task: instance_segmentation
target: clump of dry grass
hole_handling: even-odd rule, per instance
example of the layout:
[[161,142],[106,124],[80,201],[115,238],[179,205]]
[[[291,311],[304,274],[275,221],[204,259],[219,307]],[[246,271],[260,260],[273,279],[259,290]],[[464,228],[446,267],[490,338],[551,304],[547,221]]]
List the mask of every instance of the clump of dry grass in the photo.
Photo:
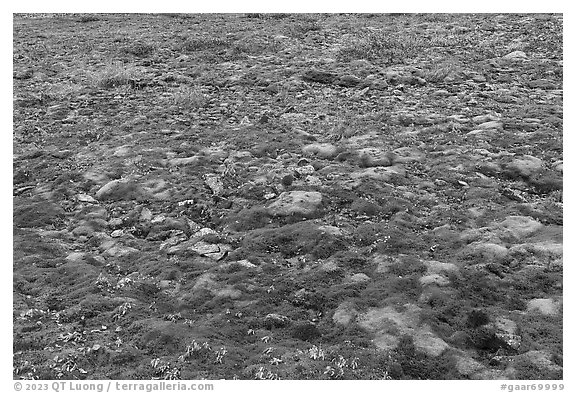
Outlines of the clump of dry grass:
[[192,52],[205,50],[226,49],[231,45],[231,41],[226,37],[202,36],[197,37],[191,37],[187,38],[183,44],[181,49],[187,52]]
[[128,64],[126,65],[119,62],[113,62],[108,64],[101,69],[88,74],[88,77],[92,85],[103,88],[113,88],[125,85],[129,85],[132,81],[136,81],[142,77],[142,71],[135,66]]
[[177,106],[181,108],[190,109],[195,109],[200,108],[206,105],[208,101],[208,97],[201,92],[199,88],[190,86],[179,86],[174,93],[170,98],[171,104]]
[[45,93],[49,98],[56,100],[62,100],[67,99],[73,96],[78,95],[83,88],[80,84],[69,82],[65,82],[61,83],[52,84],[46,88]]
[[121,49],[125,53],[131,54],[138,57],[144,57],[149,55],[153,53],[156,49],[154,45],[147,43],[135,42]]
[[370,61],[381,62],[387,65],[404,63],[407,60],[416,58],[426,44],[422,38],[415,36],[397,36],[381,31],[370,31],[360,35],[357,39],[347,43],[343,48],[339,49],[337,56],[340,61],[348,61],[358,59],[365,59]]
[[423,76],[428,82],[435,83],[439,83],[444,81],[446,77],[452,74],[459,72],[461,69],[457,64],[451,63],[442,63],[434,66],[432,69],[425,71]]

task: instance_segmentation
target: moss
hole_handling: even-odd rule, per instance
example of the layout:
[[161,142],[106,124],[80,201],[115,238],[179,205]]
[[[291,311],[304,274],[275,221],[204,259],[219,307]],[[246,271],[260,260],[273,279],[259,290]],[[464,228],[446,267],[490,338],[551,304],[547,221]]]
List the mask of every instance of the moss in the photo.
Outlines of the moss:
[[308,322],[303,323],[298,323],[293,327],[291,335],[295,338],[304,341],[312,341],[320,338],[322,334],[320,332],[317,326]]
[[357,227],[354,231],[352,236],[354,243],[360,246],[368,246],[375,243],[383,238],[385,229],[385,225],[378,223],[363,223]]
[[363,198],[358,198],[354,200],[351,206],[351,210],[361,215],[372,216],[378,215],[381,211],[380,206]]
[[285,225],[278,228],[254,230],[245,237],[242,243],[242,247],[245,251],[279,253],[288,258],[296,256],[310,253],[318,258],[327,258],[335,252],[343,249],[347,246],[343,239],[322,231],[314,224],[309,222],[300,222],[300,223]]
[[475,328],[488,324],[490,320],[489,316],[482,310],[477,309],[473,310],[468,313],[467,322],[468,326]]
[[424,354],[417,351],[415,347],[411,336],[403,336],[398,345],[391,355],[390,368],[396,378],[400,379],[421,380],[447,380],[462,379],[462,376],[457,372],[454,359],[448,352],[438,357],[429,357]]
[[229,216],[225,219],[224,223],[228,225],[233,231],[244,232],[264,227],[272,223],[272,219],[265,208],[258,206],[250,208],[244,209],[237,213]]

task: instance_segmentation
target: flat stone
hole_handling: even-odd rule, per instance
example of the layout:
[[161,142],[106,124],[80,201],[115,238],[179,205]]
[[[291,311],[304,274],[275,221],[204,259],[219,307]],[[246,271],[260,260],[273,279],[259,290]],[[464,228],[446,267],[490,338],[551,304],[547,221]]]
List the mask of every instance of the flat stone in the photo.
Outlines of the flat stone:
[[371,147],[358,150],[358,155],[361,165],[365,167],[381,167],[379,166],[387,167],[392,165],[392,155],[388,152],[384,150]]
[[134,254],[139,252],[139,250],[135,248],[127,246],[125,246],[117,244],[107,249],[103,254],[106,257],[121,257]]
[[169,160],[168,163],[171,166],[183,166],[196,164],[200,162],[200,157],[198,156],[190,156],[192,157],[174,158]]
[[75,262],[77,262],[85,259],[86,255],[86,253],[82,252],[71,252],[65,259],[66,261]]
[[513,160],[505,166],[506,170],[516,176],[529,177],[542,169],[545,163],[539,158],[528,155],[525,155],[520,158],[517,158]]
[[125,180],[114,180],[109,182],[100,188],[96,193],[95,197],[99,200],[112,200],[116,201],[123,200],[133,200],[143,195],[143,191],[140,186],[132,181],[123,179]]
[[508,60],[526,60],[527,58],[527,56],[525,52],[521,51],[514,51],[502,57],[503,59]]
[[444,276],[439,274],[430,274],[420,278],[419,281],[422,286],[428,286],[432,285],[441,286],[445,286],[450,285],[450,280]]
[[509,216],[504,220],[495,226],[503,230],[507,233],[518,239],[521,239],[530,236],[544,227],[544,225],[539,222],[528,216]]
[[499,121],[500,119],[500,117],[494,115],[488,114],[484,114],[486,115],[482,115],[476,116],[471,119],[473,123],[478,124],[480,124],[492,121]]
[[350,178],[357,180],[367,178],[375,180],[387,182],[398,176],[402,176],[405,174],[405,170],[398,166],[392,166],[388,167],[374,167],[368,168],[350,173]]
[[85,194],[78,194],[77,193],[76,198],[79,202],[92,203],[97,203],[97,200],[92,197],[92,196]]
[[322,202],[322,194],[318,192],[298,191],[292,191],[288,192],[283,192],[278,198],[278,199],[268,206],[269,213],[276,216],[287,216],[296,214],[308,217],[308,216],[312,216],[317,213],[321,206]]
[[537,298],[531,300],[527,302],[527,308],[526,308],[528,312],[535,312],[540,314],[549,316],[553,315],[557,315],[561,309],[561,303],[551,298]]
[[337,147],[329,143],[313,143],[302,147],[302,151],[304,155],[311,156],[316,156],[321,158],[328,159],[335,157],[337,155],[338,151]]
[[187,249],[192,251],[202,256],[208,257],[215,260],[218,260],[224,257],[226,253],[230,251],[231,247],[225,244],[212,244],[201,241],[199,241],[192,246]]
[[503,123],[500,121],[489,121],[476,125],[477,129],[482,130],[503,130]]

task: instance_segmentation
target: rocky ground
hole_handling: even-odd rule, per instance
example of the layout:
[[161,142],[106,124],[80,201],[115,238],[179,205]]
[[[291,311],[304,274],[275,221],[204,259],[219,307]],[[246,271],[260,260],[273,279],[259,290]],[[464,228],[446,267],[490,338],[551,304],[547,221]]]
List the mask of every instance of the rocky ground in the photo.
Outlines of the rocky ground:
[[14,379],[562,379],[562,77],[562,17],[557,15],[343,15],[244,14],[240,15],[58,15],[14,16],[13,262]]

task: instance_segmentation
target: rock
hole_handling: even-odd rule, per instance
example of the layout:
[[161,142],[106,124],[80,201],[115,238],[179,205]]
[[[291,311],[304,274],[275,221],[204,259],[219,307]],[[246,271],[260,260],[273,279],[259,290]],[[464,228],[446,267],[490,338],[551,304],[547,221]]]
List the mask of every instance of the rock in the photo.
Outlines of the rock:
[[181,166],[197,164],[201,161],[199,156],[190,156],[192,157],[174,158],[169,160],[168,163],[171,166]]
[[220,267],[223,269],[229,268],[233,266],[237,266],[248,269],[256,269],[259,267],[245,259],[242,260],[229,262],[229,263],[222,264]]
[[534,312],[549,316],[553,315],[557,315],[561,309],[561,303],[551,298],[537,298],[531,300],[527,302],[526,308],[528,312]]
[[335,236],[342,236],[343,234],[342,230],[339,228],[335,226],[329,225],[322,225],[318,227],[318,230],[324,233],[326,233]]
[[404,176],[405,170],[398,166],[392,166],[388,167],[374,167],[368,168],[350,173],[350,177],[355,180],[360,180],[366,178],[386,182],[388,182],[400,176]]
[[296,191],[292,191],[288,192],[283,192],[278,198],[278,199],[268,206],[268,210],[271,215],[278,216],[301,215],[307,217],[314,216],[319,210],[322,204],[322,194],[318,192]]
[[525,238],[533,234],[538,231],[545,226],[531,217],[525,216],[509,216],[503,221],[497,224],[496,227],[506,232],[505,233],[510,235],[517,239]]
[[111,247],[106,249],[103,253],[102,255],[106,257],[111,257],[116,258],[123,257],[125,256],[134,254],[139,252],[139,250],[135,248],[118,244],[116,244]]
[[117,157],[124,157],[128,156],[131,152],[130,146],[128,145],[123,145],[125,146],[120,146],[114,150],[115,151],[111,154],[114,156]]
[[329,143],[313,143],[302,147],[303,154],[310,156],[316,156],[321,158],[328,159],[335,157],[337,155],[338,151],[337,147]]
[[493,121],[499,121],[501,118],[498,116],[487,114],[485,115],[481,115],[473,117],[471,118],[472,122],[476,124],[480,124]]
[[332,319],[335,324],[345,326],[349,325],[354,319],[358,314],[352,303],[348,302],[342,302],[335,311]]
[[482,130],[497,130],[502,131],[503,129],[503,123],[500,121],[488,121],[477,125],[476,128]]
[[307,176],[305,179],[305,181],[306,185],[311,186],[321,186],[322,184],[322,182],[319,177],[315,176]]
[[286,316],[279,314],[273,313],[271,313],[266,315],[263,322],[264,326],[269,329],[272,328],[276,328],[288,326],[291,322],[290,318]]
[[84,260],[86,257],[86,253],[82,252],[72,252],[64,259],[67,261],[72,262],[76,262]]
[[78,194],[77,193],[76,198],[79,202],[92,203],[98,203],[92,196],[85,194]]
[[187,249],[192,251],[202,256],[210,258],[217,261],[224,258],[232,248],[228,245],[224,244],[211,244],[200,241]]
[[363,81],[359,78],[353,75],[344,75],[337,78],[334,83],[340,86],[347,87],[352,87],[356,86],[362,82]]
[[306,176],[311,175],[316,171],[313,165],[304,165],[294,168],[294,172],[301,176]]
[[560,161],[554,162],[552,165],[552,167],[554,170],[562,173],[563,171],[563,162],[561,159]]
[[309,82],[314,82],[326,84],[331,84],[337,79],[338,75],[335,73],[313,69],[304,72],[302,76],[302,80]]
[[513,61],[523,60],[527,60],[527,56],[525,52],[521,51],[514,51],[502,57],[503,59]]
[[495,337],[500,340],[510,348],[516,350],[520,349],[521,343],[521,336],[517,335],[517,324],[513,321],[503,317],[498,317],[492,324],[494,327]]
[[356,273],[349,277],[348,277],[346,281],[353,284],[365,282],[370,280],[370,277],[363,273]]
[[439,274],[430,274],[420,278],[419,281],[422,286],[428,286],[432,285],[441,286],[445,286],[450,285],[450,280],[444,276]]
[[103,186],[97,191],[95,196],[97,200],[105,201],[110,200],[114,201],[125,200],[133,200],[138,198],[142,196],[143,192],[140,186],[132,181],[128,180],[113,180]]
[[218,196],[223,194],[224,192],[224,186],[219,176],[217,175],[211,174],[207,174],[209,175],[205,175],[205,183],[211,190],[213,194]]
[[513,160],[505,166],[506,173],[513,177],[524,177],[526,178],[536,173],[542,169],[544,164],[542,160],[536,157],[525,155],[519,158]]
[[383,150],[376,148],[369,147],[358,150],[358,155],[360,162],[360,166],[365,167],[375,167],[382,166],[387,167],[392,165],[393,154]]

